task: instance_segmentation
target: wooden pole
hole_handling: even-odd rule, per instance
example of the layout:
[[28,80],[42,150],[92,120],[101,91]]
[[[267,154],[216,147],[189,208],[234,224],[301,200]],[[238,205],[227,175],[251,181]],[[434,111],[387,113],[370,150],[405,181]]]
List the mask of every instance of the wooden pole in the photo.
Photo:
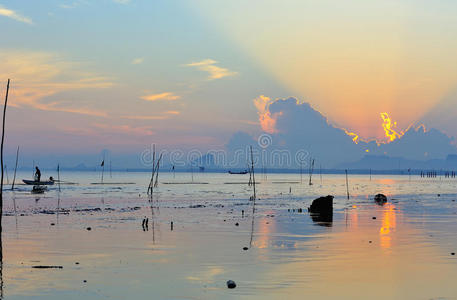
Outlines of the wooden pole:
[[315,160],[313,159],[312,158],[311,166],[310,166],[309,181],[309,185],[312,185],[312,176],[314,168],[314,164]]
[[16,177],[16,174],[18,162],[19,149],[19,145],[17,148],[16,157],[15,167],[13,179],[11,190],[14,190],[15,181]]
[[60,180],[60,167],[59,163],[57,167],[58,179],[58,186],[59,192],[61,191]]
[[162,155],[161,153],[157,161],[155,173],[155,178],[154,187],[158,187],[158,179],[159,175],[160,163],[162,156]]
[[3,179],[4,175],[3,164],[3,151],[4,147],[5,127],[5,122],[6,112],[8,97],[10,83],[10,79],[8,79],[5,99],[3,111],[2,128],[2,135],[0,149],[0,160],[1,166],[0,199],[0,267],[3,268],[3,258],[2,237],[2,225],[3,205]]
[[153,191],[153,187],[155,172],[156,163],[155,162],[155,144],[153,144],[153,155],[152,170],[150,182],[148,188],[147,193],[152,195]]
[[348,201],[350,197],[349,193],[348,180],[348,170],[346,169],[345,171],[346,179],[347,195],[347,196]]
[[103,153],[102,168],[101,183],[103,184],[104,175],[105,161],[105,153]]
[[254,166],[253,153],[252,146],[250,146],[251,154],[251,165],[252,175],[253,191],[254,195],[252,196],[254,197],[253,199],[255,202],[256,196],[256,184],[255,179]]

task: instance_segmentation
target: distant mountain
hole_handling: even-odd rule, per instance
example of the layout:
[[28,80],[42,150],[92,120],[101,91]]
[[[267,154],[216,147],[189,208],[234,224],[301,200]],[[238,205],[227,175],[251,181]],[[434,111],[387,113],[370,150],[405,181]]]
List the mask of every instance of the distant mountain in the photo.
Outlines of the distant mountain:
[[94,167],[88,167],[83,163],[81,163],[73,167],[67,167],[63,169],[78,171],[93,171],[97,169]]
[[377,170],[406,170],[410,168],[417,170],[457,170],[457,155],[450,155],[445,159],[416,160],[412,160],[401,157],[392,157],[384,155],[365,155],[362,159],[353,162],[340,164],[335,168],[340,169],[366,170],[370,169]]

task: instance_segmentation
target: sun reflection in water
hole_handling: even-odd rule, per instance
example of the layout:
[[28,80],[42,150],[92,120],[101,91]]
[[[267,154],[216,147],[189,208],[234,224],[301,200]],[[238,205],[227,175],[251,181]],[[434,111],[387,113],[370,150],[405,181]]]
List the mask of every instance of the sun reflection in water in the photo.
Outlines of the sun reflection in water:
[[253,246],[260,249],[264,249],[268,248],[271,239],[271,235],[276,229],[275,222],[274,218],[270,217],[266,217],[273,214],[273,211],[268,211],[267,216],[263,216],[257,220],[254,221],[258,224],[256,227],[256,232],[255,237],[256,237],[253,243]]
[[380,244],[383,249],[387,249],[391,248],[392,244],[392,235],[395,230],[396,226],[396,208],[394,204],[390,203],[386,203],[383,208],[382,225],[379,231],[380,235]]

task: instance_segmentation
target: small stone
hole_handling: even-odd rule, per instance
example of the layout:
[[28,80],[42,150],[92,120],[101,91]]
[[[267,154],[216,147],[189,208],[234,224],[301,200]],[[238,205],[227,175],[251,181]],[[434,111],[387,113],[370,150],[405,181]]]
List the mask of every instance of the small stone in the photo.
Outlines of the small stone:
[[227,283],[227,287],[230,289],[234,289],[236,287],[236,283],[232,280],[228,280]]
[[86,230],[90,231],[91,229],[91,227],[87,227]]
[[243,251],[244,249],[245,251],[249,249],[248,247],[243,247]]

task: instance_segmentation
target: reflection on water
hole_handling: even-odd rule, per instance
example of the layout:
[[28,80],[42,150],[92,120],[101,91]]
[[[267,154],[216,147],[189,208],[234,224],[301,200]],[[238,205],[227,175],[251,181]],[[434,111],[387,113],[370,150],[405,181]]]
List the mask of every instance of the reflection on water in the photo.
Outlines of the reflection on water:
[[394,234],[396,227],[396,217],[397,211],[395,205],[391,203],[387,203],[383,206],[382,219],[382,225],[379,231],[380,235],[381,243],[380,242],[381,247],[386,249],[391,248],[392,244],[392,235]]
[[[220,174],[195,174],[205,185],[159,185],[150,198],[144,194],[150,175],[144,174],[112,175],[117,182],[138,182],[134,185],[116,186],[93,186],[84,182],[95,181],[78,174],[65,174],[81,185],[61,186],[61,192],[52,189],[37,201],[22,185],[5,200],[4,234],[5,264],[0,264],[0,274],[4,280],[6,298],[11,299],[103,299],[140,299],[144,298],[171,299],[277,299],[286,297],[290,299],[412,299],[453,298],[457,293],[454,279],[457,275],[457,260],[449,254],[456,251],[457,232],[455,182],[432,182],[425,188],[423,182],[398,178],[377,178],[371,181],[364,177],[351,176],[351,200],[346,199],[345,177],[341,176],[325,176],[325,185],[287,184],[272,183],[297,181],[297,175],[272,174],[258,186],[258,198],[255,204],[249,200],[252,190],[245,184],[224,184],[231,181],[239,182],[241,178]],[[297,209],[308,207],[313,199],[331,193],[335,195],[333,215],[312,215]],[[167,182],[188,180],[189,174],[165,174],[160,176]],[[373,196],[378,193],[388,194],[389,201],[383,207],[374,203]],[[36,265],[63,265],[61,270],[39,270],[30,268]],[[238,284],[236,290],[227,290],[225,283],[230,278]],[[143,218],[149,218],[148,230],[142,231]],[[250,238],[249,251],[243,250]],[[174,230],[170,231],[170,221],[174,221]],[[441,196],[438,202],[435,196],[439,191]]]
[[310,215],[312,219],[313,222],[320,226],[330,227],[332,226],[333,218],[333,213],[331,214],[325,214],[315,213],[311,213]]

